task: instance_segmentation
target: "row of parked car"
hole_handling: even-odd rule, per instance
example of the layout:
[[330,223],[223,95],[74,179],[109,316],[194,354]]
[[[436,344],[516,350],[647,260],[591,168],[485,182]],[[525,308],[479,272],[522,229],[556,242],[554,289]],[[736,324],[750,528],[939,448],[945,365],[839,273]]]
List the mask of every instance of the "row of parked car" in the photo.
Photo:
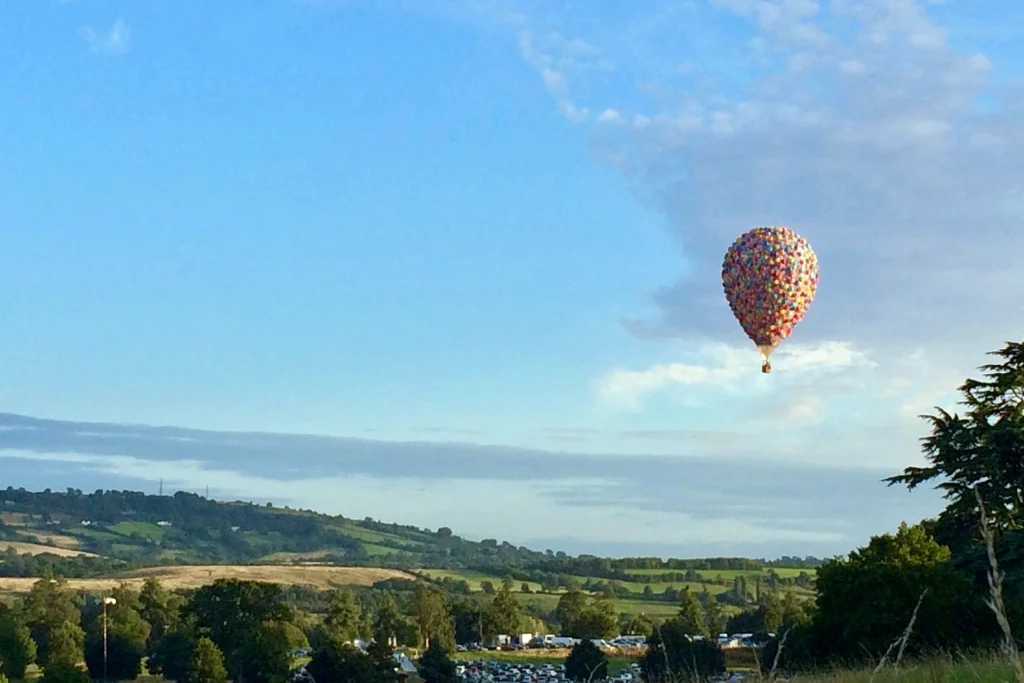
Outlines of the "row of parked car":
[[[496,662],[482,660],[464,664],[458,664],[456,671],[464,683],[568,683],[565,674],[565,665]],[[617,683],[633,683],[639,680],[639,665],[634,663],[630,666],[603,680]]]
[[[524,642],[525,637],[512,639],[500,635],[498,644],[485,645],[478,643],[461,644],[455,648],[460,652],[495,651],[517,651],[527,649],[563,649],[570,648],[579,643],[580,639],[562,636],[538,636]],[[631,636],[619,636],[613,639],[593,639],[592,642],[601,649],[634,648],[646,646],[646,638],[642,636]]]

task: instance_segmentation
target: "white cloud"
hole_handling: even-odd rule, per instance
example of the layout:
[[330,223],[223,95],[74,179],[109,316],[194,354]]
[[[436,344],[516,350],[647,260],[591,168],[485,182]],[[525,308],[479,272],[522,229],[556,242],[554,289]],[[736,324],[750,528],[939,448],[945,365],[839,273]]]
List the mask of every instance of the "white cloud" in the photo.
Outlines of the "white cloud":
[[553,93],[560,93],[564,92],[565,86],[565,82],[564,75],[560,72],[551,69],[543,66],[540,71],[543,80],[547,88]]
[[[594,546],[627,538],[638,544],[659,543],[670,537],[676,542],[719,542],[728,539],[734,544],[779,542],[790,543],[843,543],[843,535],[831,529],[806,528],[810,520],[792,519],[783,524],[762,523],[746,514],[722,514],[713,519],[698,519],[683,511],[650,511],[618,500],[602,507],[597,525],[588,507],[581,508],[559,493],[568,490],[578,494],[593,490],[603,491],[614,484],[604,479],[581,477],[518,483],[511,487],[504,481],[477,479],[470,485],[458,478],[442,478],[429,481],[407,477],[377,477],[357,475],[291,479],[283,489],[278,480],[225,468],[211,468],[198,461],[156,461],[124,455],[97,455],[68,452],[41,453],[0,448],[0,460],[48,461],[82,466],[112,475],[153,482],[160,480],[168,487],[200,492],[213,481],[215,498],[266,501],[302,506],[330,514],[357,514],[383,520],[417,524],[432,528],[448,525],[471,538],[496,537],[522,543],[531,528],[551,529],[538,521],[558,519],[557,531]],[[527,527],[522,522],[524,509],[535,523]]]
[[806,395],[793,398],[784,406],[783,412],[783,416],[786,421],[790,423],[798,423],[811,424],[819,422],[822,417],[822,407],[823,401],[820,397],[812,395]]
[[621,114],[617,110],[610,108],[606,108],[598,118],[598,122],[623,123],[625,122]]
[[119,56],[125,54],[130,47],[131,33],[129,25],[122,17],[118,17],[109,29],[98,31],[90,26],[84,26],[79,31],[79,36],[88,46],[90,51],[95,54],[107,56]]
[[558,106],[559,111],[572,123],[580,123],[588,119],[590,111],[586,108],[577,106],[573,101],[566,98],[559,101]]
[[536,31],[528,26],[528,20],[522,15],[517,13],[515,24],[519,26],[518,33],[518,43],[520,54],[524,59],[537,69],[548,92],[556,99],[558,111],[571,123],[581,123],[589,118],[590,113],[588,108],[579,104],[568,95],[568,74],[581,72],[596,68],[592,58],[596,55],[597,51],[595,47],[581,38],[567,38],[557,31]]
[[[751,43],[717,40],[715,52],[689,51],[687,75],[679,74],[680,55],[663,44],[636,60],[636,51],[597,45],[652,98],[585,85],[588,97],[600,104],[593,148],[596,160],[619,169],[639,199],[663,211],[692,273],[652,294],[659,315],[629,322],[629,330],[641,338],[726,339],[736,324],[721,306],[718,267],[730,240],[753,225],[782,221],[811,239],[823,267],[818,299],[800,330],[807,340],[846,339],[892,359],[926,346],[938,364],[953,371],[955,385],[1005,339],[1018,338],[1024,303],[1017,295],[1024,277],[1011,261],[995,256],[1024,249],[1024,234],[1017,227],[1024,215],[1018,179],[1024,172],[1024,133],[1016,123],[1024,109],[1024,87],[983,49],[985,34],[975,30],[970,41],[955,41],[958,24],[940,25],[929,13],[929,5],[915,0],[835,0],[827,4],[801,0],[716,0],[714,5],[750,21],[757,34]],[[620,374],[618,386],[656,382],[653,378],[673,371],[669,366],[647,375]],[[658,27],[649,26],[650,35],[633,35],[635,43],[656,42]],[[957,18],[971,19],[969,6],[949,5]],[[728,92],[718,85],[722,78],[745,86]],[[715,62],[722,54],[732,57],[728,71]],[[687,46],[697,39],[683,31],[679,43]],[[990,78],[998,67],[1003,70],[1000,84]],[[953,44],[976,46],[959,52]]]
[[693,354],[704,361],[696,364],[678,363],[657,364],[642,370],[617,369],[598,379],[593,386],[599,401],[607,406],[638,410],[646,396],[673,386],[701,386],[720,391],[763,391],[775,384],[806,380],[841,370],[855,370],[875,367],[865,353],[856,349],[850,343],[833,341],[811,346],[793,344],[781,346],[773,355],[773,372],[765,377],[760,371],[760,358],[753,346],[740,347],[723,344],[708,344]]

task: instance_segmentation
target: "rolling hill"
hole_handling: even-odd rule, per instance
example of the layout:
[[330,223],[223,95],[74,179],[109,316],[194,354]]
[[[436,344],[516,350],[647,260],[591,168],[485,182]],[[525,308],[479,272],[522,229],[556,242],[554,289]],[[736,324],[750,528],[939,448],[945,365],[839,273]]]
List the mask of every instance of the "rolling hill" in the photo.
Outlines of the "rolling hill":
[[19,591],[24,583],[48,570],[95,588],[116,581],[140,582],[151,574],[176,587],[194,587],[221,577],[246,577],[323,590],[338,585],[370,585],[396,579],[436,582],[454,593],[489,593],[503,582],[512,582],[521,600],[541,610],[553,609],[560,593],[573,586],[615,598],[622,613],[654,615],[675,610],[682,589],[715,595],[728,606],[731,595],[755,595],[762,590],[794,592],[798,597],[812,597],[816,559],[785,558],[773,562],[741,558],[676,559],[575,557],[549,551],[540,552],[491,539],[472,541],[457,536],[448,527],[434,530],[245,502],[218,502],[191,493],[157,496],[128,491],[99,491],[87,494],[77,490],[32,492],[8,487],[0,496],[0,590]]

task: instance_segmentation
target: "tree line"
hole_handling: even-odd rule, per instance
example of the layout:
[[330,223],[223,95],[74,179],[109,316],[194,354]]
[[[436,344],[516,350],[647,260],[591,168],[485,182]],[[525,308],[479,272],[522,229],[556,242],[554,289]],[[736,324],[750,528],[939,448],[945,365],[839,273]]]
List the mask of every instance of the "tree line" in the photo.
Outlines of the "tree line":
[[981,379],[967,379],[960,387],[962,414],[939,409],[924,417],[932,430],[922,441],[927,466],[909,467],[884,481],[890,486],[901,485],[911,490],[931,483],[943,491],[948,504],[936,518],[901,526],[893,533],[879,535],[847,556],[826,561],[818,570],[816,606],[805,623],[796,626],[771,642],[764,656],[791,672],[841,664],[891,662],[935,653],[997,648],[1015,656],[1024,627],[1024,345],[1012,341],[991,354],[996,360],[981,367]]
[[63,578],[48,576],[36,582],[23,601],[14,606],[0,605],[0,671],[10,679],[23,679],[30,664],[39,664],[45,683],[76,683],[103,678],[102,626],[105,613],[107,622],[106,679],[114,681],[134,680],[141,673],[144,661],[149,673],[182,683],[230,680],[240,683],[281,683],[290,677],[294,650],[312,648],[311,671],[339,666],[339,656],[351,667],[357,656],[350,643],[361,638],[373,641],[363,664],[383,676],[394,668],[393,647],[428,648],[432,644],[449,654],[457,642],[482,642],[500,634],[513,634],[534,626],[507,584],[486,602],[453,596],[429,584],[416,584],[414,589],[398,593],[380,589],[359,592],[347,589],[330,591],[311,604],[320,612],[307,612],[296,608],[285,589],[276,584],[222,579],[196,590],[172,592],[150,577],[138,592],[123,583],[106,597],[72,592]]

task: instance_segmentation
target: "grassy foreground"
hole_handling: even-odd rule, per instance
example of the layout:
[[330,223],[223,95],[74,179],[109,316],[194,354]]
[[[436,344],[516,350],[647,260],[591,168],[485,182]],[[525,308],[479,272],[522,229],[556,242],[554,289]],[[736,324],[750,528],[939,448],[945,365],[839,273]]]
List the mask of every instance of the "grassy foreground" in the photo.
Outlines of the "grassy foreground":
[[786,679],[778,678],[794,683],[1012,683],[1017,679],[1014,670],[1005,657],[992,654],[978,657],[957,657],[945,656],[914,662],[904,663],[898,671],[889,666],[875,673],[873,668],[853,670],[838,670],[808,675],[799,675]]

